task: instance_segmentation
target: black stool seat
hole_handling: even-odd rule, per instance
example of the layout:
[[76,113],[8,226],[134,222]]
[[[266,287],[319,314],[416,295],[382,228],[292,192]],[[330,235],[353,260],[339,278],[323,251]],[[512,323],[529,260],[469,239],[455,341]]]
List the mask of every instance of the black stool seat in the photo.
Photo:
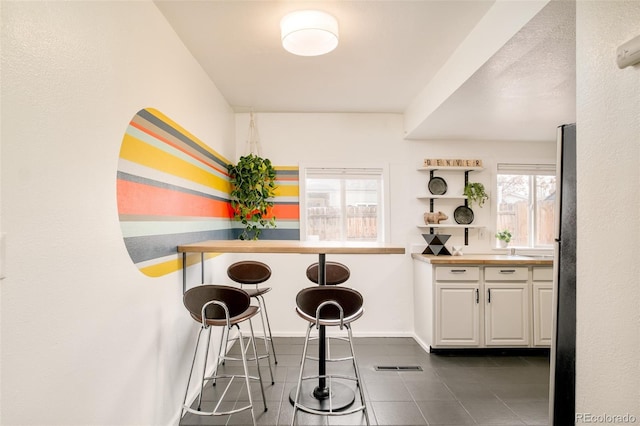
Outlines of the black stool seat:
[[228,267],[227,274],[233,281],[244,284],[259,284],[268,280],[271,276],[271,270],[268,265],[262,262],[249,260],[237,262]]
[[[337,285],[346,282],[350,276],[350,271],[347,266],[339,262],[327,261],[325,264],[325,277],[326,285]],[[307,268],[306,275],[309,280],[317,284],[318,284],[319,266],[318,262],[312,264]]]
[[336,287],[321,286],[317,287],[312,287],[301,290],[296,297],[296,311],[300,317],[314,324],[329,326],[337,326],[346,325],[360,318],[364,312],[363,305],[363,299],[360,293],[353,289],[342,287]]
[[[250,318],[258,312],[257,309],[250,309],[249,296],[246,291],[232,287],[227,286],[207,285],[203,285],[190,289],[185,293],[183,298],[184,304],[194,320],[198,322],[202,322],[202,309],[206,304],[205,313],[205,317],[207,325],[226,325],[227,314],[222,306],[218,304],[208,304],[212,301],[217,301],[224,304],[228,311],[228,315],[233,325]],[[219,324],[214,324],[215,321],[224,321]]]
[[[259,308],[256,306],[249,306],[245,311],[240,314],[230,318],[229,322],[232,326],[251,318],[255,316],[259,312]],[[206,318],[206,324],[210,326],[227,326],[226,318],[216,319]],[[198,322],[202,322],[201,315],[197,315],[191,312],[191,317]]]

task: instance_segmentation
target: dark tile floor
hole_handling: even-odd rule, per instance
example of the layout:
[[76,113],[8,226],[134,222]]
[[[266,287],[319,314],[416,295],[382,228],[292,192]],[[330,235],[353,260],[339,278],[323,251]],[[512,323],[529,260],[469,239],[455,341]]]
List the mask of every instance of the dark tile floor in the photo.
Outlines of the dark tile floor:
[[[549,357],[545,355],[440,355],[426,353],[412,338],[355,338],[355,349],[361,372],[371,425],[548,425],[548,412]],[[275,384],[271,386],[265,360],[261,369],[263,375],[268,411],[263,412],[263,402],[257,382],[251,383],[255,414],[259,425],[287,425],[291,423],[292,407],[289,401],[289,393],[297,382],[303,338],[274,338],[278,363],[273,369]],[[180,425],[251,425],[251,412],[245,411],[231,416],[207,417],[185,414]],[[337,417],[322,417],[299,412],[296,418],[296,425],[355,425],[366,424],[362,413]],[[239,407],[247,404],[248,398],[243,382],[236,380],[230,388],[221,407]],[[224,387],[220,381],[216,387],[208,384],[203,395],[203,409],[212,409]],[[375,366],[421,366],[422,372],[376,371]],[[229,361],[219,370],[229,373],[242,371],[241,362]],[[334,356],[345,354],[348,348],[344,343],[332,341],[331,350]],[[328,372],[336,372],[350,367],[350,363],[331,363]],[[317,363],[307,361],[306,375],[317,369]],[[239,354],[236,343],[231,351]],[[317,354],[317,345],[309,350]]]

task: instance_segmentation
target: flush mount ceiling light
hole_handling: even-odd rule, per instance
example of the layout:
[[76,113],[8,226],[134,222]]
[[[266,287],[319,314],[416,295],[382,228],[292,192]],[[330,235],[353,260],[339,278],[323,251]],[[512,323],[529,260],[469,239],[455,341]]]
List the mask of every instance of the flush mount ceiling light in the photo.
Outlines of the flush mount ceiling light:
[[284,16],[280,22],[282,45],[289,52],[301,56],[316,56],[325,54],[330,52],[336,48],[338,44],[338,24],[336,19],[331,15],[322,11],[312,10],[305,10],[290,13]]

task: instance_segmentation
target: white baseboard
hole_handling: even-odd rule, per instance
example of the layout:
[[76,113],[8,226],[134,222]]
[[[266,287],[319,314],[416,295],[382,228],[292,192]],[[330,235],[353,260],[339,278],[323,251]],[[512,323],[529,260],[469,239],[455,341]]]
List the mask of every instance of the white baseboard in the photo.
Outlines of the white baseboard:
[[430,353],[430,346],[428,345],[423,341],[415,334],[412,335],[412,336],[417,343],[428,353]]

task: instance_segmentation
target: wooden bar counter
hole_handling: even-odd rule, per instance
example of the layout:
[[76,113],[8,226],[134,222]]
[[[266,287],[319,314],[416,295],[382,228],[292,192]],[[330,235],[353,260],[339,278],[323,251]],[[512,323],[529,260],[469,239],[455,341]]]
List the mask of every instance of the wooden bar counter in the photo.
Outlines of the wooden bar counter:
[[315,241],[281,240],[210,240],[201,242],[182,245],[178,246],[178,252],[183,253],[191,252],[202,253],[283,253],[315,254],[405,254],[405,248],[400,246],[387,243],[378,243],[358,242],[346,243]]

